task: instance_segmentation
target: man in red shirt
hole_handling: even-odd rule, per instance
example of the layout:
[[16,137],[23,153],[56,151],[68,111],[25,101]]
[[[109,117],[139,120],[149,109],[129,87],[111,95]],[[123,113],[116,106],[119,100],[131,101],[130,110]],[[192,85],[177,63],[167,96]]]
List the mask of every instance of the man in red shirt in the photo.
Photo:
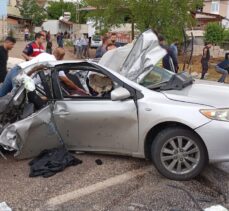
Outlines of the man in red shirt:
[[44,48],[42,44],[44,43],[45,39],[45,35],[42,33],[36,33],[35,37],[35,41],[30,43],[26,45],[25,49],[23,51],[22,55],[26,60],[26,61],[30,60],[35,57],[41,53],[45,52]]

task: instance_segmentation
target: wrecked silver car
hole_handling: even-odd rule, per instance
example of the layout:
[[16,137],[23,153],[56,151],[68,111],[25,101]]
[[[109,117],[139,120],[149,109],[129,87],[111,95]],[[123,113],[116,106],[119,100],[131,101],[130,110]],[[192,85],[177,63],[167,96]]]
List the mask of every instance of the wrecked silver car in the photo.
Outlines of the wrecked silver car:
[[[187,74],[183,73],[176,74],[157,66],[157,62],[165,55],[165,51],[158,44],[157,37],[150,31],[146,31],[127,52],[128,46],[123,47],[123,54],[126,59],[114,58],[115,50],[103,62],[98,64],[91,61],[59,61],[46,63],[44,69],[36,73],[40,77],[42,86],[36,86],[36,93],[47,100],[40,109],[28,99],[26,90],[23,85],[19,87],[14,96],[9,99],[7,97],[5,107],[1,109],[1,119],[2,131],[0,137],[0,144],[6,149],[15,150],[17,159],[28,158],[37,155],[41,150],[55,147],[64,143],[69,150],[88,151],[126,155],[142,158],[151,159],[159,172],[170,179],[181,180],[186,180],[197,176],[209,162],[229,161],[229,142],[227,134],[229,133],[229,86],[213,82],[194,80]],[[72,80],[88,94],[83,96],[72,92],[59,80],[58,71],[64,71],[68,76]],[[111,56],[115,60],[116,66],[112,63]],[[109,68],[113,66],[113,71]],[[122,51],[121,47],[118,52]]]

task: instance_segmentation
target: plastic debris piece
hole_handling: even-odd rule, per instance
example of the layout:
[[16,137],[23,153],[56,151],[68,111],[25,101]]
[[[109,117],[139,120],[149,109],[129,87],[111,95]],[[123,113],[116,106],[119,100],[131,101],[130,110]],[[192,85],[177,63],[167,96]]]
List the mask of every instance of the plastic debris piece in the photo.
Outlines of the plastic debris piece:
[[205,208],[204,211],[227,211],[229,210],[224,207],[220,205],[215,205],[208,208]]
[[5,203],[7,202],[1,202],[0,205],[0,211],[12,211],[12,209]]
[[102,165],[103,163],[100,159],[96,159],[98,160],[95,160],[96,164],[98,165]]

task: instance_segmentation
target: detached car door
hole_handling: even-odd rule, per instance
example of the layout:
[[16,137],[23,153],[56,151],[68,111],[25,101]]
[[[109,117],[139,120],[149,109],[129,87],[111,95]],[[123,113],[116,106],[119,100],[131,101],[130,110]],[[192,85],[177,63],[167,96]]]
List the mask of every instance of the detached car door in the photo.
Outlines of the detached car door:
[[[84,91],[91,95],[86,96],[82,96],[75,94],[69,94],[65,89],[64,91],[60,81],[61,98],[55,102],[54,113],[55,120],[62,137],[69,149],[74,149],[92,151],[104,151],[117,152],[127,154],[137,151],[138,147],[138,124],[137,109],[134,101],[132,97],[122,100],[111,100],[110,95],[114,87],[104,95],[94,95],[93,92],[92,87],[99,92],[102,86],[98,88],[89,81],[90,77],[90,73],[84,78],[79,80],[79,75],[75,74],[73,69],[71,70],[72,76],[77,77],[77,80],[82,84],[78,84],[79,87],[84,87]],[[112,81],[112,85],[119,86],[118,82],[113,80],[114,78],[109,77]],[[79,67],[74,70],[79,72]],[[71,78],[73,82],[75,78]]]

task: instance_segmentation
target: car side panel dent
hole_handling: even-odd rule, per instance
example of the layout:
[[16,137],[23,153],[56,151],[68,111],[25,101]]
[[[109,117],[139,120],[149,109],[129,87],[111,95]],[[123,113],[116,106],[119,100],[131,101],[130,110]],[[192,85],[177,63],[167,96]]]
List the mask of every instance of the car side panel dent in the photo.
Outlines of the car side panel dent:
[[50,107],[46,105],[46,107],[39,111],[24,119],[9,125],[5,128],[0,136],[0,145],[8,147],[16,151],[15,155],[18,159],[29,158],[38,155],[42,150],[51,148],[56,147],[60,145],[52,122],[51,121],[51,116]]

